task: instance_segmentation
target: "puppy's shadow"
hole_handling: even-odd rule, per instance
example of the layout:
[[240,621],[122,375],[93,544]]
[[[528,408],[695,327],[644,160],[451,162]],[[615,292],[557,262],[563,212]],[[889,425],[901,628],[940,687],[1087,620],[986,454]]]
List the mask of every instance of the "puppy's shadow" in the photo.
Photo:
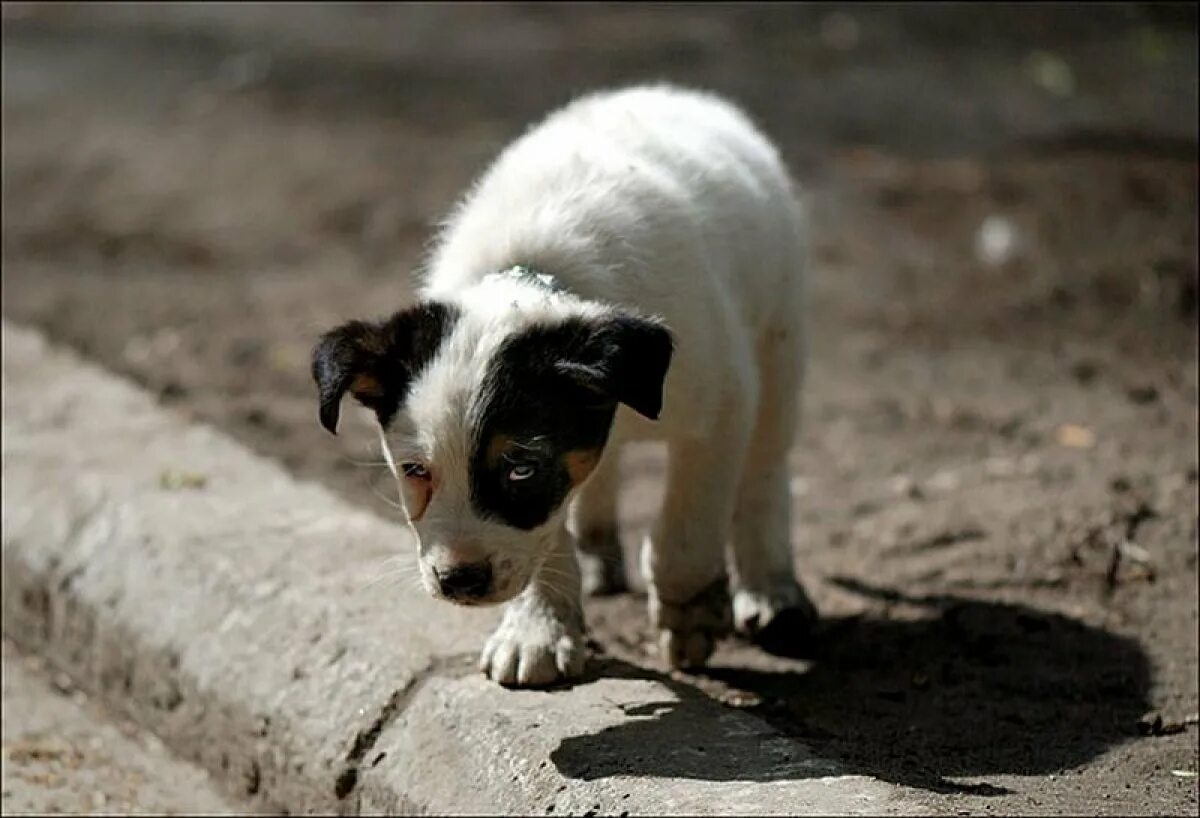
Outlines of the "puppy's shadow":
[[[698,684],[749,693],[762,702],[747,709],[809,747],[815,756],[836,761],[844,771],[935,791],[998,795],[1008,791],[985,783],[956,783],[949,780],[1002,774],[1045,775],[1081,765],[1113,746],[1138,735],[1138,720],[1146,711],[1151,678],[1149,661],[1137,642],[1069,618],[1020,605],[942,596],[912,598],[845,579],[836,582],[863,594],[921,605],[930,615],[913,621],[862,616],[828,619],[790,640],[775,633],[770,649],[806,660],[807,670],[760,670],[716,665],[696,678]],[[831,774],[820,764],[785,763],[774,743],[771,757],[739,758],[723,750],[708,718],[701,718],[703,693],[666,675],[610,659],[599,669],[605,676],[655,677],[672,688],[680,700],[648,703],[628,713],[633,719],[599,732],[566,738],[550,757],[564,776],[589,780],[616,775],[688,778],[702,780],[773,780]]]

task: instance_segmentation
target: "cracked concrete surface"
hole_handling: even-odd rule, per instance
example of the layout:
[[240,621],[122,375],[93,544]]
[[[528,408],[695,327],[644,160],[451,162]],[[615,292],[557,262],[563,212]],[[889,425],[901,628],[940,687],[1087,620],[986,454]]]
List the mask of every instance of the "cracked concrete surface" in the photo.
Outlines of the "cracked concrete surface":
[[3,605],[5,633],[69,672],[80,686],[117,705],[185,758],[200,763],[239,795],[264,808],[325,812],[587,812],[665,814],[921,813],[893,786],[845,771],[754,717],[719,705],[667,676],[609,658],[593,661],[587,678],[565,691],[508,691],[478,677],[475,655],[499,611],[459,609],[437,602],[409,584],[365,594],[383,560],[409,548],[404,529],[347,506],[320,487],[301,483],[209,428],[185,422],[141,390],[6,322],[3,326]]
[[175,814],[186,812],[213,814],[246,814],[249,809],[226,798],[202,770],[173,758],[158,738],[107,710],[74,687],[69,678],[50,669],[40,657],[25,655],[5,639],[2,650],[4,717],[2,721],[3,753],[0,769],[0,807],[5,815],[63,813],[122,813]]

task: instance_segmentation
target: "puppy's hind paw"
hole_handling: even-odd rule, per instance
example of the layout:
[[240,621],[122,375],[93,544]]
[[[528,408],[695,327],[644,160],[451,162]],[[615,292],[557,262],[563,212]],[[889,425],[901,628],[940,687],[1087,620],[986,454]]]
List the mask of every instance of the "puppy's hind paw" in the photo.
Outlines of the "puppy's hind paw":
[[682,605],[664,602],[652,588],[650,596],[650,616],[652,623],[660,629],[660,649],[665,660],[671,669],[691,669],[702,667],[712,654],[719,639],[730,632],[730,605],[727,580],[722,576]]
[[804,591],[797,583],[790,579],[785,582],[778,583],[768,591],[738,589],[733,596],[733,615],[735,628],[739,634],[769,649],[773,646],[778,649],[795,642],[797,637],[804,635],[818,619],[817,610]]

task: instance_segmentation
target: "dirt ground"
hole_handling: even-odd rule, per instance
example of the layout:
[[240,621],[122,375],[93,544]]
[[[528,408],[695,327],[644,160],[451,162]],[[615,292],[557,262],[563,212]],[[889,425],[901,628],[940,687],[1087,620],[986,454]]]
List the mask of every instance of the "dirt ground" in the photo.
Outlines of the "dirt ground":
[[[796,562],[825,618],[813,633],[785,635],[768,652],[730,640],[704,674],[679,677],[725,703],[755,712],[851,769],[908,787],[939,813],[1195,814],[1198,806],[1197,207],[1197,47],[1195,6],[1024,7],[646,6],[368,5],[282,7],[4,5],[3,315],[32,324],[157,391],[165,405],[225,429],[254,449],[388,517],[396,514],[366,423],[357,420],[336,440],[321,431],[306,364],[315,335],[341,319],[384,314],[402,305],[432,226],[497,149],[539,114],[587,87],[656,77],[712,87],[738,98],[778,141],[807,192],[813,216],[812,361],[801,437],[793,454]],[[587,611],[598,651],[656,667],[640,594],[588,601]],[[622,531],[631,557],[661,491],[659,451],[629,451]]]

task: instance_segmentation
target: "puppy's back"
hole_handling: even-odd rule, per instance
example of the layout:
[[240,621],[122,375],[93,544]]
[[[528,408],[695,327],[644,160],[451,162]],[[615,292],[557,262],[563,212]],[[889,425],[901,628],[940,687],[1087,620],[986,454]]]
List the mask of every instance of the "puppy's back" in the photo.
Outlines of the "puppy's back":
[[685,288],[716,288],[727,301],[769,302],[780,272],[789,269],[799,248],[799,211],[788,174],[775,149],[737,108],[712,94],[658,85],[587,95],[559,110],[506,148],[450,218],[429,269],[430,286],[460,288],[489,273],[517,263],[544,267],[582,296],[632,302],[631,306],[669,311]]

